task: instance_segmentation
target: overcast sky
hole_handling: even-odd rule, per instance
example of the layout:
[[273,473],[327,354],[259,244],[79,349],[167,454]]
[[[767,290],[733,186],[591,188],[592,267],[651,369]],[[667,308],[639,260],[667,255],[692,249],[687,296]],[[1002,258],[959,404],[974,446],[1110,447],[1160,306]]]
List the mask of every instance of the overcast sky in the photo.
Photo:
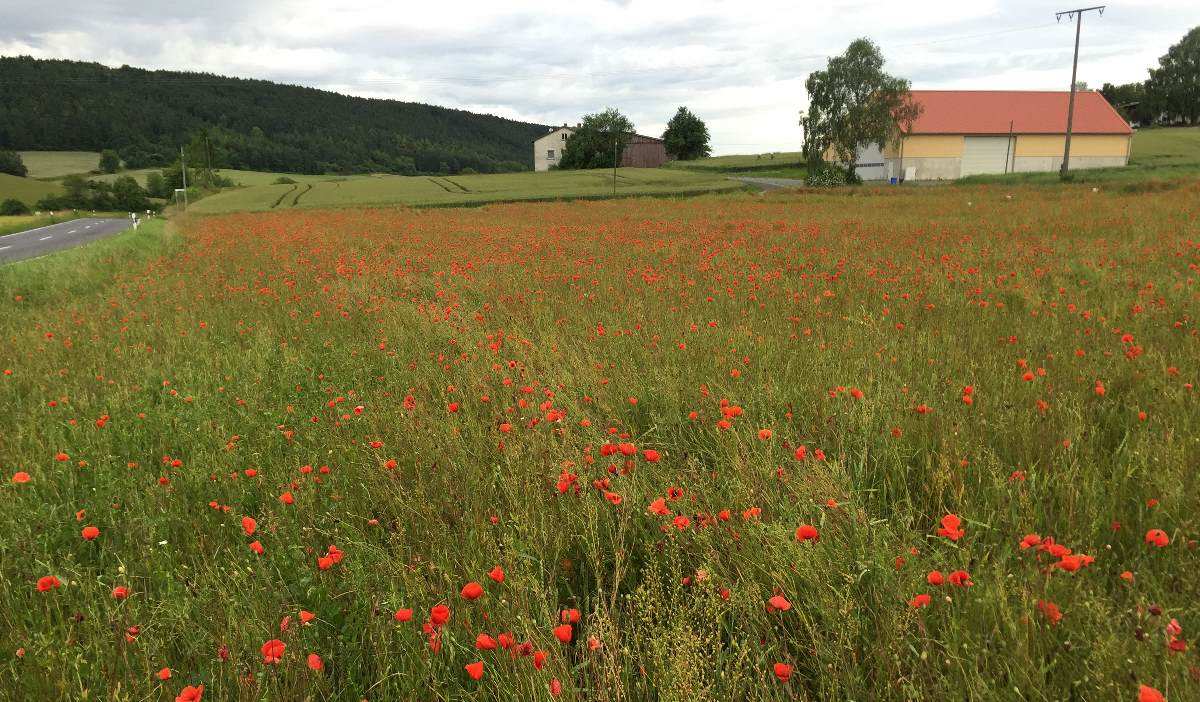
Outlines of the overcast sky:
[[[678,105],[686,105],[708,122],[715,154],[799,149],[797,113],[805,107],[804,78],[858,36],[869,36],[882,47],[889,72],[909,78],[915,88],[1064,89],[1069,85],[1073,26],[1055,22],[1054,11],[1084,5],[1027,0],[791,1],[675,0],[432,1],[362,0],[304,2],[285,0],[94,0],[87,2],[0,0],[0,55],[23,54],[153,68],[202,71],[305,85],[356,95],[420,101],[548,124],[575,123],[581,114],[614,105],[631,117],[640,133],[659,135]],[[1145,79],[1147,68],[1189,29],[1200,24],[1200,0],[1145,0],[1112,3],[1102,17],[1090,12],[1084,19],[1079,78],[1094,86]]]

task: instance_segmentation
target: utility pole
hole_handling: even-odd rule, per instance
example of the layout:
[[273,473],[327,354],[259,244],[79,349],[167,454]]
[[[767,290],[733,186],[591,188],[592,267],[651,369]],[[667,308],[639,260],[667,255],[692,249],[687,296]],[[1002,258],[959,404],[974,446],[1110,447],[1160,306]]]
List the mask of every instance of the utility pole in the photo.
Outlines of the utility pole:
[[617,149],[619,138],[616,132],[614,130],[613,139],[613,155],[614,159],[613,172],[613,196],[615,197],[617,193],[617,168],[618,164]]
[[1094,7],[1080,8],[1056,13],[1056,21],[1060,21],[1064,15],[1069,19],[1075,18],[1076,23],[1076,34],[1068,110],[1063,162],[1060,171],[1060,177],[1065,179],[1068,174],[1070,146],[1072,133],[1078,59],[1082,16],[1084,12],[1097,11],[1102,16],[1106,6],[1092,6]]
[[181,154],[181,171],[183,188],[184,202],[184,209],[186,213],[188,206],[186,171],[186,163],[185,159],[184,148],[181,146],[180,150]]

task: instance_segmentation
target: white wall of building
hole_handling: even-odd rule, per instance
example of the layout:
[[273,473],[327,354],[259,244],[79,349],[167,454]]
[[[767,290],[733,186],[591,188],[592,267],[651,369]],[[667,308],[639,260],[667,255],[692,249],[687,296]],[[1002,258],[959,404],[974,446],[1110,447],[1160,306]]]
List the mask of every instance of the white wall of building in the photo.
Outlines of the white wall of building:
[[547,171],[561,160],[562,152],[566,145],[566,141],[573,133],[572,129],[565,127],[561,127],[551,131],[533,143],[534,171]]

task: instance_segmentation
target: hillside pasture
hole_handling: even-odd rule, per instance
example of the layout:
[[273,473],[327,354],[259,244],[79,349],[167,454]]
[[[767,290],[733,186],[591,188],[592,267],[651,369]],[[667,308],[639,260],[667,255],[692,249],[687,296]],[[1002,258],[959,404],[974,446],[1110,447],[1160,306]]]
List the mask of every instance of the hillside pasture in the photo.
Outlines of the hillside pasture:
[[99,168],[100,153],[88,151],[20,151],[19,153],[28,171],[28,177],[43,179],[58,178],[76,174],[86,174]]
[[58,195],[62,192],[61,186],[58,182],[40,180],[28,177],[21,177],[0,173],[0,201],[11,198],[22,201],[31,208],[35,208],[37,202],[44,197]]

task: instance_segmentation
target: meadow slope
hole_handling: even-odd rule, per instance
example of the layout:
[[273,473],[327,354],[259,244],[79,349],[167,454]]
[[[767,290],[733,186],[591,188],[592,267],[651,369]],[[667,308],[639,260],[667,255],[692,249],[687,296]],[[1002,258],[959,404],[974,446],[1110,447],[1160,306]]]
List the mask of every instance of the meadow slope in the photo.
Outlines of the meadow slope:
[[489,206],[471,209],[294,210],[190,218],[161,239],[147,228],[57,257],[0,268],[0,495],[0,699],[173,700],[203,688],[205,700],[587,699],[592,700],[1136,700],[1143,684],[1176,701],[1200,698],[1195,641],[1200,622],[1197,546],[1200,454],[1199,185],[1175,184],[1150,193],[1075,186],[927,188]]

